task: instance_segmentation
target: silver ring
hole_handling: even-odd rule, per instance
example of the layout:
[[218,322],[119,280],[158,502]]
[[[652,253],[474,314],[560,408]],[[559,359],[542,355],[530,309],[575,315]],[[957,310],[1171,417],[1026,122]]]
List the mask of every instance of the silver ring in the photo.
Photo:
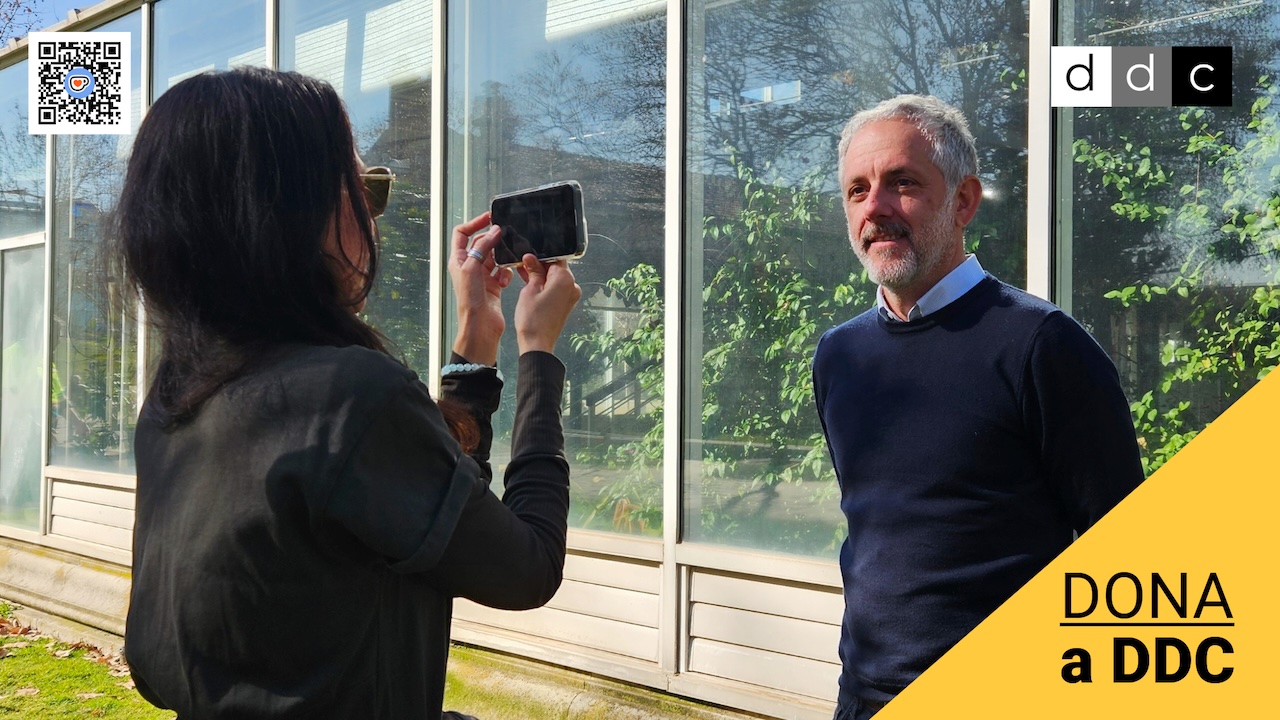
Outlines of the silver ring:
[[483,263],[485,260],[485,254],[473,248],[468,249],[466,254],[470,257],[475,259]]

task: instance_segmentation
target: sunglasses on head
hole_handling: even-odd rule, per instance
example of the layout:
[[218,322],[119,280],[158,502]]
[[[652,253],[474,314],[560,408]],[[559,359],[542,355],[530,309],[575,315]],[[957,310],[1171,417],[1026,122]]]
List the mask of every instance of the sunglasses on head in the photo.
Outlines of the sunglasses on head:
[[395,175],[389,167],[370,167],[358,175],[363,183],[366,202],[371,218],[377,218],[384,213],[388,205],[391,188]]

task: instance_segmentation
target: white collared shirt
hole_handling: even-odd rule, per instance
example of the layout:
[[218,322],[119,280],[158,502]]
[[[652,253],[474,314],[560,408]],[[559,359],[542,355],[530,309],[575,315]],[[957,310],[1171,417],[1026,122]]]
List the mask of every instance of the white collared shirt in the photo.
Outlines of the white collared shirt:
[[[916,305],[912,307],[908,313],[907,321],[914,321],[942,309],[961,297],[985,278],[985,272],[974,254],[969,254],[964,261],[950,272],[918,299]],[[902,322],[889,307],[885,300],[882,287],[877,287],[876,305],[882,318],[892,321]]]

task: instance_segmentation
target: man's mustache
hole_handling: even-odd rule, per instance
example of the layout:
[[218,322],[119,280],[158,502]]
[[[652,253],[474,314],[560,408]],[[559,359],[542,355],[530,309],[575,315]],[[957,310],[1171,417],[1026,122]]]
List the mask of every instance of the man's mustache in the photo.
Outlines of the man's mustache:
[[910,240],[912,236],[911,228],[903,223],[895,222],[880,224],[871,224],[864,229],[860,237],[864,247],[875,241],[905,239]]

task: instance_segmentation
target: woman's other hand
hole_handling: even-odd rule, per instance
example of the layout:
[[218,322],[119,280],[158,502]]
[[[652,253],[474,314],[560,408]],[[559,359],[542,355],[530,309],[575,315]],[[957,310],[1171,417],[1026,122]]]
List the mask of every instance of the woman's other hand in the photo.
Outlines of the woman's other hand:
[[542,263],[531,254],[525,254],[518,270],[526,283],[520,294],[515,313],[515,324],[520,354],[531,351],[554,352],[556,342],[563,330],[568,317],[581,296],[581,289],[576,283],[567,262]]
[[493,250],[500,238],[500,228],[491,225],[487,232],[475,237],[473,243],[471,236],[489,224],[490,214],[486,212],[452,229],[452,249],[448,268],[457,305],[458,332],[453,345],[453,351],[470,361],[487,365],[496,365],[499,344],[505,325],[500,299],[501,291],[511,282],[512,272],[505,268],[495,269]]

